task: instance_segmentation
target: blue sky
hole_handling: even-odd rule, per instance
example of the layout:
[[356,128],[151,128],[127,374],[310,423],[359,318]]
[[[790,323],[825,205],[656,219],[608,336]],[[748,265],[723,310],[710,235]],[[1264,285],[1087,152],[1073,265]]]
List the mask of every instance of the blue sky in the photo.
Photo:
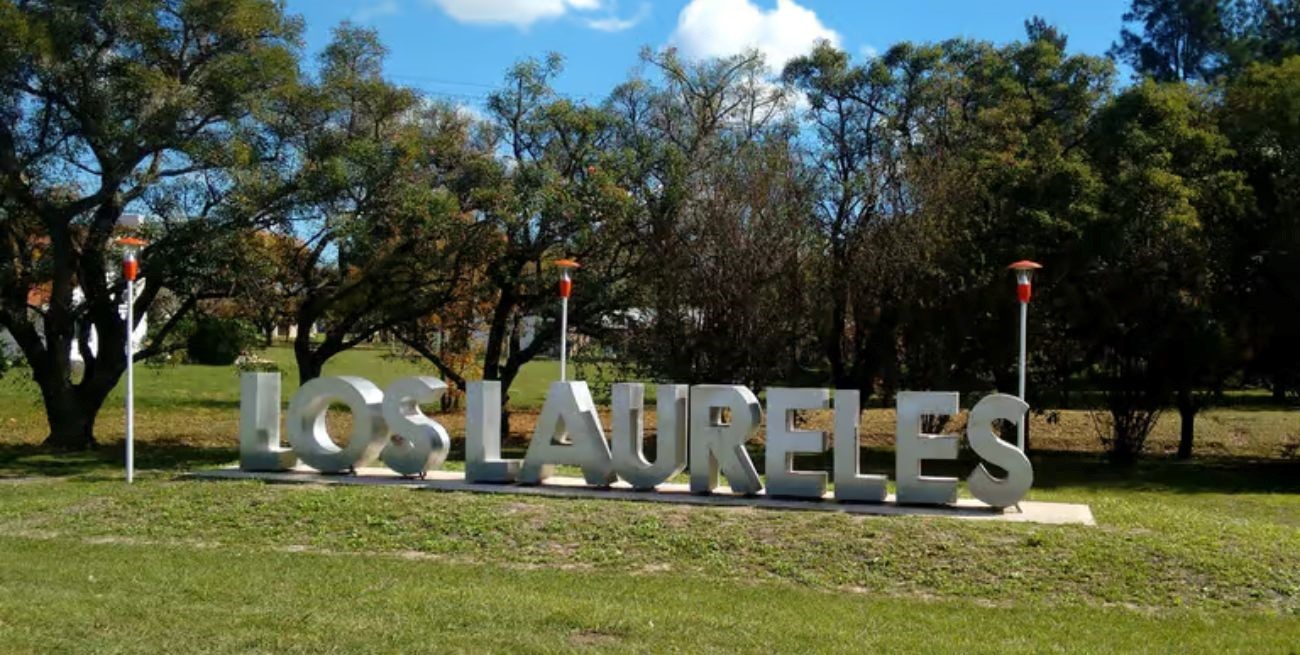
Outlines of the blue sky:
[[557,51],[566,57],[565,73],[555,86],[564,94],[598,100],[638,65],[638,53],[643,46],[676,45],[684,54],[698,56],[723,55],[750,45],[766,52],[770,63],[797,54],[818,38],[828,38],[858,56],[882,50],[899,41],[932,41],[961,36],[1004,42],[1023,37],[1023,20],[1038,13],[1068,34],[1070,51],[1101,55],[1117,37],[1128,0],[716,0],[288,0],[289,11],[302,15],[307,21],[307,52],[314,55],[329,41],[331,28],[346,19],[376,28],[391,52],[385,71],[394,81],[460,102],[475,104],[500,80],[506,67],[520,58]]

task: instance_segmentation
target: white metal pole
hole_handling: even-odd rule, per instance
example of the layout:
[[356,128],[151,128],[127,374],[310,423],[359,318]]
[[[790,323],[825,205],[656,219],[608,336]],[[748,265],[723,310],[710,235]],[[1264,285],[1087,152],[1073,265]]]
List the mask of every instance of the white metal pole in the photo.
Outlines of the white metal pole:
[[568,297],[561,297],[562,306],[561,327],[560,362],[561,366],[560,377],[560,381],[567,381],[567,313]]
[[561,301],[561,312],[560,377],[561,382],[567,381],[567,350],[568,324],[567,320],[568,300],[572,290],[572,281],[570,269],[576,268],[580,265],[572,260],[564,259],[554,261],[560,270],[560,278],[558,290]]
[[134,280],[127,280],[126,357],[126,432],[125,436],[126,452],[126,481],[132,484],[134,476],[134,446],[133,393],[134,389],[133,370],[134,349],[133,345],[134,313]]
[[[1020,302],[1019,352],[1019,397],[1025,401],[1026,387],[1027,328],[1027,314],[1028,302]],[[1018,432],[1017,436],[1018,446],[1023,452],[1025,448],[1025,422],[1029,418],[1027,413],[1018,424]]]

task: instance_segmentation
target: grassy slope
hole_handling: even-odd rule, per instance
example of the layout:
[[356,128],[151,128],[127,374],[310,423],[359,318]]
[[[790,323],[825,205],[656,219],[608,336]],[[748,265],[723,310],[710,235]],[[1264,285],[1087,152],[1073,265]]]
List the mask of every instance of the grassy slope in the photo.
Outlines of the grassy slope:
[[[137,374],[137,426],[141,438],[157,444],[184,440],[191,445],[233,444],[238,418],[238,378],[232,367],[170,366],[157,368],[141,367]],[[1236,457],[1293,458],[1300,449],[1300,423],[1295,412],[1283,411],[1236,397],[1234,406],[1203,411],[1197,423],[1197,454]],[[36,444],[45,436],[46,426],[37,388],[18,371],[0,379],[0,444]],[[1086,411],[1061,411],[1034,415],[1031,428],[1035,450],[1088,452],[1096,450],[1095,429]],[[383,349],[357,349],[337,355],[324,367],[327,375],[351,374],[366,377],[382,387],[398,378],[415,374],[438,375],[430,366],[390,356]],[[540,359],[525,366],[511,390],[511,406],[526,415],[539,409],[549,383],[558,378],[558,362]],[[102,409],[96,432],[104,443],[112,444],[121,439],[123,420],[121,386]],[[869,445],[892,446],[893,416],[889,410],[870,409],[864,416],[863,431]],[[1172,453],[1177,444],[1178,424],[1175,412],[1164,415],[1147,447],[1155,453]],[[283,366],[282,394],[286,402],[297,388],[297,372],[290,349],[276,346],[264,354]],[[598,400],[609,393],[603,384],[592,384]],[[579,368],[573,377],[582,379],[594,369]],[[455,435],[459,417],[452,417],[447,426]],[[532,423],[525,421],[514,428],[525,433]],[[647,402],[652,403],[653,385],[647,385]]]
[[831,593],[760,582],[718,581],[689,576],[627,576],[604,573],[452,565],[379,556],[335,557],[312,554],[268,553],[243,549],[141,548],[118,544],[87,545],[56,561],[48,556],[48,543],[0,538],[7,557],[0,561],[0,638],[8,652],[404,652],[568,652],[577,648],[628,651],[860,652],[878,647],[901,652],[1085,651],[1098,652],[1158,652],[1283,651],[1295,639],[1294,625],[1259,613],[1225,616],[1185,610],[1155,613],[1096,607],[997,608],[974,603]]
[[[141,375],[141,484],[120,485],[116,406],[104,419],[107,449],[81,456],[49,456],[33,446],[44,430],[38,409],[21,383],[0,382],[0,477],[0,518],[0,651],[317,650],[507,649],[564,650],[572,647],[779,650],[879,647],[895,650],[1295,651],[1300,636],[1300,465],[1276,454],[1297,441],[1295,413],[1237,408],[1209,415],[1200,438],[1212,455],[1188,464],[1156,459],[1124,473],[1099,465],[1080,415],[1036,427],[1036,439],[1052,448],[1035,456],[1038,483],[1031,498],[1091,503],[1098,527],[1005,525],[938,519],[871,517],[368,489],[174,481],[171,472],[229,461],[233,456],[237,380],[228,368],[180,367]],[[382,383],[418,369],[362,350],[332,363],[327,372],[361,374]],[[864,421],[871,467],[888,469],[890,414],[876,409]],[[522,399],[542,392],[555,364],[545,361],[527,375]]]

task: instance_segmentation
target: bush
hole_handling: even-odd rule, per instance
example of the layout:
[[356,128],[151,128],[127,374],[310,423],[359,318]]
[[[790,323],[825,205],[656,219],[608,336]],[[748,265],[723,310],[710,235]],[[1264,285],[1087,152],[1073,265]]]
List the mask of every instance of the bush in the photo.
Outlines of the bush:
[[256,345],[258,338],[256,329],[250,324],[242,320],[205,317],[198,320],[193,331],[187,341],[187,354],[189,361],[199,364],[228,366],[233,364],[243,352]]
[[237,374],[248,373],[277,372],[281,372],[281,368],[275,361],[263,358],[256,354],[252,353],[244,353],[233,363]]

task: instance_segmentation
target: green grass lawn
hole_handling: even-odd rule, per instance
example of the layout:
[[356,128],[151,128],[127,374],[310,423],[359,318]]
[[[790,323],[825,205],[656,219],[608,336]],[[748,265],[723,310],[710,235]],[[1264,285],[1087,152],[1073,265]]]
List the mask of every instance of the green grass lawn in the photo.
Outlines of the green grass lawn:
[[[235,368],[227,366],[172,365],[150,366],[141,364],[136,371],[137,409],[187,406],[238,407],[238,377]],[[411,375],[428,375],[439,377],[434,366],[396,356],[391,351],[381,348],[363,348],[346,351],[332,358],[325,366],[324,375],[360,375],[383,387],[394,380]],[[558,378],[558,361],[538,360],[525,365],[512,390],[515,405],[524,408],[540,405],[550,381]],[[0,381],[0,407],[7,409],[28,406],[39,410],[39,392],[35,384],[16,371]],[[276,346],[262,351],[261,356],[276,362],[283,369],[282,394],[286,402],[298,388],[298,370],[290,346]],[[119,386],[106,405],[113,407],[120,405],[123,399],[123,385]]]
[[[1125,652],[1300,652],[1300,461],[1286,452],[1300,441],[1300,413],[1249,406],[1211,411],[1200,422],[1204,456],[1186,463],[1160,456],[1170,438],[1158,435],[1155,456],[1130,470],[1115,470],[1101,462],[1083,416],[1064,412],[1057,422],[1036,424],[1034,500],[1089,503],[1098,526],[1038,526],[913,517],[881,517],[369,488],[202,482],[178,479],[177,472],[227,463],[234,458],[238,381],[230,368],[183,366],[143,372],[139,379],[139,483],[129,487],[120,481],[120,408],[106,408],[98,452],[64,456],[39,449],[44,424],[28,383],[6,378],[0,386],[0,652],[207,652],[646,651]],[[361,374],[381,384],[423,368],[367,349],[332,360],[326,372]],[[891,413],[874,409],[863,417],[869,466],[891,471]],[[527,368],[514,398],[525,414],[557,373],[554,361]],[[288,363],[287,351],[277,348],[270,356]],[[286,396],[297,379],[287,374]]]

